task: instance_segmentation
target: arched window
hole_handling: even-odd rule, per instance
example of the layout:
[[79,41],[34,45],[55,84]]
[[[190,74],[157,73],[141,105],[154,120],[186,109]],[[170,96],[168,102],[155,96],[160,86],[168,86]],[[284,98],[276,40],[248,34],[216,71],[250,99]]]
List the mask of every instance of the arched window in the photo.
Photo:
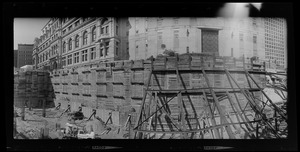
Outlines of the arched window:
[[75,38],[75,48],[79,47],[79,36],[78,34]]
[[93,27],[92,30],[92,41],[93,43],[96,39],[96,27]]
[[66,51],[66,42],[64,42],[63,45],[63,53],[67,52]]
[[83,45],[86,45],[87,43],[87,41],[88,35],[86,30],[83,34]]
[[72,39],[69,39],[69,50],[72,50]]

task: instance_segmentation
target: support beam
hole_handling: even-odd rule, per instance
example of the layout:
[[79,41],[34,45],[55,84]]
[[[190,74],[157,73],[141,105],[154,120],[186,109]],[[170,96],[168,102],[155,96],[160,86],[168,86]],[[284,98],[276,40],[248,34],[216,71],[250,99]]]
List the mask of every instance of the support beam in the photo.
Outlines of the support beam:
[[245,72],[247,75],[248,76],[251,78],[256,85],[261,91],[271,104],[275,109],[277,112],[278,110],[278,114],[282,116],[285,120],[287,119],[286,114],[281,111],[272,101],[260,87],[254,79],[248,72],[246,69]]
[[[215,120],[214,115],[212,112],[212,110],[207,100],[206,94],[204,90],[203,91],[204,99],[204,103],[207,108],[207,109],[209,116],[210,119],[213,126],[216,126],[217,125]],[[214,138],[219,139],[220,139],[220,135],[217,129],[213,129],[213,132],[216,137]]]
[[[226,93],[228,97],[228,99],[230,103],[232,110],[233,108],[233,112],[234,112],[237,119],[240,124],[241,122],[239,117],[243,117],[242,116],[239,112],[234,109],[237,109],[238,111],[238,108],[234,102],[233,101],[233,100],[227,90]],[[242,129],[241,123],[240,126]],[[240,131],[240,127],[238,130]]]
[[[225,116],[225,112],[224,109],[222,109],[216,96],[215,91],[214,93],[213,89],[210,89],[211,92],[215,102],[215,104],[220,115],[220,121],[223,125],[224,123],[227,124],[228,122]],[[230,127],[230,125],[226,126],[225,127],[225,128],[227,132],[230,139],[235,139],[235,137]],[[208,86],[209,88],[210,86],[209,80],[206,74],[205,70],[202,70],[204,76],[207,84]]]
[[[259,109],[255,108],[257,107],[255,102],[251,100],[247,94],[244,89],[240,88],[240,87],[237,82],[233,79],[231,75],[229,73],[229,75],[234,82],[239,88],[244,95],[247,99],[251,105],[254,109],[253,109],[256,114],[260,115],[264,123],[267,124],[268,128],[269,127],[276,137],[280,138],[280,137],[277,132],[276,132],[274,128],[267,120],[266,116],[261,113]],[[226,73],[228,73],[228,72],[225,68]]]
[[[248,122],[251,120],[249,120],[244,112],[246,107],[248,103],[248,101],[244,109],[242,108],[240,104],[237,96],[235,92],[234,94],[235,98],[238,105],[238,109],[239,107],[241,114],[240,112],[239,115],[244,122]],[[226,68],[225,71],[225,72],[228,79],[229,85],[230,83],[231,88],[235,90],[231,81],[231,77],[230,74]],[[254,129],[253,125],[251,123],[247,123],[246,126],[248,130]],[[238,110],[236,110],[238,111],[240,111]]]
[[[146,89],[144,93],[143,95],[143,99],[141,107],[139,110],[137,120],[134,128],[137,128],[137,125],[138,127],[142,118],[142,114],[144,110],[144,106],[147,94],[147,91],[146,90],[148,90],[150,82],[151,82],[151,78],[153,69],[153,59],[152,55],[150,59],[151,61],[151,67],[148,78]],[[141,135],[137,135],[137,132],[135,132],[135,138],[137,138],[141,137]]]

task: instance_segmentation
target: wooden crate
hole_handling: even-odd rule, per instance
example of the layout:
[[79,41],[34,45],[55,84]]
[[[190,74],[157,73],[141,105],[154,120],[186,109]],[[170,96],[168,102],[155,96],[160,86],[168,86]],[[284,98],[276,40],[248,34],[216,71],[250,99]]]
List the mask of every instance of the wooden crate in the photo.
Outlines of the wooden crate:
[[157,86],[160,86],[163,90],[165,87],[165,81],[166,83],[165,78],[166,80],[165,75],[166,74],[162,73],[160,74],[156,74],[157,80],[156,79],[154,75],[151,77],[153,86],[151,87],[154,89],[158,89],[159,87]]
[[169,89],[174,89],[178,88],[177,79],[177,75],[175,74],[170,74],[166,75],[167,84],[166,88]]
[[170,69],[171,70],[176,69],[176,65],[177,59],[176,57],[167,57],[166,64],[166,69]]
[[108,110],[115,110],[114,99],[111,97],[107,97],[109,98],[104,98],[104,104],[103,104],[105,109]]
[[127,68],[132,68],[133,62],[134,61],[129,60],[131,61],[124,61],[124,66],[122,67]]
[[106,86],[106,95],[109,96],[113,96],[113,84],[111,83],[107,83]]
[[124,86],[122,85],[113,85],[113,94],[114,96],[123,97],[125,94],[124,90]]
[[235,59],[235,67],[236,69],[240,69],[243,70],[244,69],[244,65],[243,61],[244,63],[243,59]]
[[131,88],[131,97],[142,98],[143,96],[144,90],[144,86],[142,85],[132,85]]
[[[214,74],[214,87],[219,88],[224,88],[224,74]],[[224,89],[221,90],[218,89],[218,90],[215,91],[224,91]]]
[[96,82],[99,82],[97,83],[102,82],[106,82],[106,71],[98,71],[97,74],[97,78]]
[[119,61],[115,62],[115,68],[119,68],[117,69],[123,68],[124,62],[122,61]]
[[179,88],[184,89],[184,85],[187,89],[189,89],[191,85],[190,84],[190,79],[191,81],[190,74],[191,73],[181,73],[179,77]]
[[97,95],[106,95],[106,85],[104,84],[99,84],[101,85],[97,85]]
[[132,74],[132,82],[139,83],[144,83],[144,71],[134,71]]
[[124,75],[123,71],[114,71],[113,74],[113,82],[116,83],[123,83],[124,81]]
[[78,82],[81,83],[82,83],[84,78],[84,74],[80,73],[78,73]]
[[98,85],[94,84],[93,84],[91,85],[90,86],[90,93],[92,96],[96,96],[97,94],[97,89]]
[[92,84],[96,84],[97,80],[97,72],[95,70],[91,70],[90,77],[91,79],[88,81]]
[[202,73],[191,73],[191,88],[206,88],[207,86],[206,81],[205,83],[205,79]]
[[134,62],[133,60],[133,64],[132,68],[144,68],[144,60],[135,60]]
[[91,73],[90,72],[87,72],[82,74],[83,76],[83,83],[91,83],[89,82],[91,79]]
[[111,68],[106,68],[106,73],[105,78],[106,76],[106,82],[113,82],[113,72]]

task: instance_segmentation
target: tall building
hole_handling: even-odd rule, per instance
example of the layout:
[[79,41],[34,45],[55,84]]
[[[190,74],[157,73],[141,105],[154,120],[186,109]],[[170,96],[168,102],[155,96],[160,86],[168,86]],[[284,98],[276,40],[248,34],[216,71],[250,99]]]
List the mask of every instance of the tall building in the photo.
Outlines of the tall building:
[[17,68],[19,68],[25,65],[32,65],[32,60],[33,46],[35,45],[31,44],[18,44],[18,55],[17,64]]
[[264,34],[263,36],[264,29],[263,20],[259,18],[255,19],[248,18],[244,19],[222,18],[190,18],[186,17],[180,18],[148,18],[130,18],[130,23],[132,26],[129,36],[130,50],[130,59],[144,59],[154,55],[162,54],[164,49],[170,49],[180,54],[189,52],[202,53],[204,52],[222,56],[247,57],[259,56],[264,58],[264,53],[260,53],[264,50]]
[[16,68],[18,65],[18,50],[14,50],[14,67]]
[[286,20],[282,18],[266,18],[265,20],[264,18],[265,32],[265,53],[266,59],[271,65],[271,63],[275,63],[276,64],[278,68],[286,68],[287,66],[287,29]]
[[[283,55],[286,50],[286,24],[284,20],[280,19],[250,18],[198,18],[184,17],[180,18],[176,17],[161,18],[153,17],[150,18],[145,17],[141,18],[128,18],[132,27],[129,32],[129,45],[130,55],[129,59],[146,59],[153,55],[156,56],[163,53],[165,49],[170,49],[180,54],[189,52],[202,53],[210,53],[221,56],[227,56],[251,58],[255,56],[264,61],[271,58],[275,58],[282,63],[286,62],[286,55]],[[272,56],[269,54],[270,50],[272,50]],[[274,54],[276,50],[278,54]]]
[[101,17],[97,18],[93,17],[94,18],[52,18],[45,26],[42,30],[42,35],[35,40],[35,54],[33,54],[37,68],[49,67],[50,69],[79,66],[83,64],[104,61],[125,60],[129,58],[128,47],[128,31],[130,26],[128,22],[128,18],[119,18]]

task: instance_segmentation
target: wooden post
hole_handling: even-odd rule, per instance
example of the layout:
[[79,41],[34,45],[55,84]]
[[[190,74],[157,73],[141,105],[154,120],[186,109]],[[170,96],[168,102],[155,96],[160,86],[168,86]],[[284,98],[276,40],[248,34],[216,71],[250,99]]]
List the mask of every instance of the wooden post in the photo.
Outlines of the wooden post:
[[[135,126],[134,129],[138,129],[137,127],[140,123],[140,122],[144,121],[142,119],[142,114],[144,110],[144,106],[147,94],[147,91],[145,91],[143,95],[143,99],[141,107],[139,110],[136,123],[135,122]],[[148,81],[146,85],[146,90],[148,90],[150,82],[151,82],[152,71],[153,67],[153,58],[151,55],[151,68],[149,74]],[[135,138],[139,138],[140,140],[141,136],[141,134],[143,133],[135,131]]]
[[[230,95],[228,91],[226,91],[226,93],[228,97],[228,99],[233,110],[237,119],[240,124],[239,123],[240,127],[242,127],[241,124],[241,120],[240,122],[239,116],[242,117],[240,113],[238,112],[240,111],[235,111],[239,109],[238,108],[233,101],[233,100]],[[240,131],[240,128],[238,128],[238,131]]]
[[[240,104],[237,96],[235,92],[234,93],[234,95],[238,105],[239,106],[235,108],[239,109],[238,108],[240,109],[240,113],[238,113],[241,118],[244,122],[248,122],[250,121],[245,114],[243,109],[242,108]],[[234,91],[235,91],[235,90],[231,81],[229,73],[227,70],[228,69],[225,69],[226,75],[228,79],[230,85],[233,90]],[[248,131],[249,129],[250,128],[254,129],[254,128],[251,123],[247,123],[246,128],[247,126]]]
[[[204,97],[204,103],[207,108],[208,113],[209,115],[210,120],[211,118],[211,122],[213,126],[214,127],[216,126],[216,123],[214,115],[210,106],[207,100],[206,94],[204,90],[202,90]],[[218,129],[214,128],[213,131],[213,132],[216,137],[216,139],[220,139],[220,135],[218,131]],[[213,137],[214,139],[214,136]]]
[[[236,81],[232,78],[232,79],[239,89],[247,99],[249,102],[253,107],[254,112],[260,115],[265,124],[267,124],[267,125],[275,135],[276,137],[280,138],[280,137],[276,131],[275,130],[273,126],[266,120],[266,116],[265,115],[261,113],[261,109],[257,109],[257,108],[261,108],[256,105],[256,104],[247,94],[248,91],[241,88]],[[228,75],[228,72],[225,68],[225,70]],[[229,75],[230,77],[232,76],[230,75]],[[245,71],[247,72],[246,69]],[[251,79],[251,74],[250,77]]]
[[23,99],[23,101],[22,104],[23,102],[22,109],[22,117],[21,117],[24,122],[25,118],[25,101]]
[[[216,106],[220,116],[220,120],[221,124],[223,123],[228,124],[228,122],[225,116],[225,112],[221,107],[214,91],[211,87],[209,81],[208,76],[207,78],[206,72],[202,69],[203,74],[205,78],[207,85],[210,89],[210,91],[212,95]],[[228,126],[224,126],[227,132],[230,139],[235,139],[235,136],[234,136],[232,131],[230,127],[230,125],[226,125]]]
[[46,99],[41,100],[43,101],[43,117],[47,116],[46,115],[46,108],[45,110],[46,106]]

